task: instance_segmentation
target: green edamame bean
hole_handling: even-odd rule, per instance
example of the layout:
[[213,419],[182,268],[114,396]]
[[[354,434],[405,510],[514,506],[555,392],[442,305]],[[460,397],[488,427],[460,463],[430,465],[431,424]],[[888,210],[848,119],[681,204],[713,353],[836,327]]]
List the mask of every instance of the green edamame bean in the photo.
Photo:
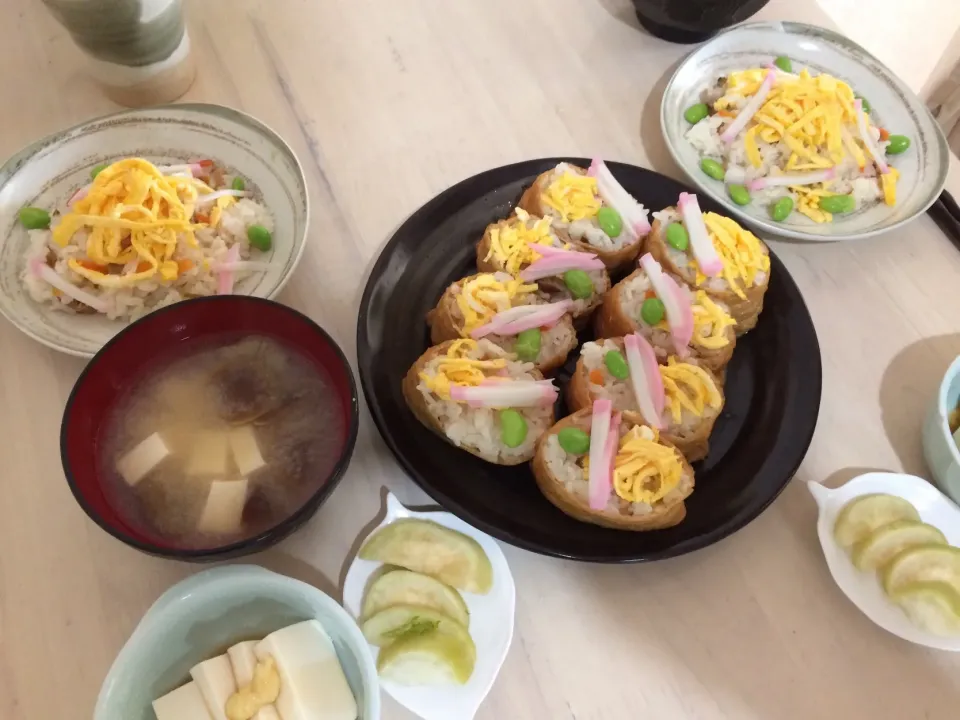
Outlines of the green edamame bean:
[[539,354],[541,348],[542,334],[540,328],[534,328],[522,331],[517,335],[517,339],[514,346],[514,352],[518,355],[519,359],[525,362],[535,362]]
[[778,222],[783,222],[792,213],[794,206],[794,200],[790,197],[783,197],[776,201],[770,208],[770,214],[772,219]]
[[698,103],[687,108],[684,113],[684,118],[691,124],[695,124],[709,115],[709,108],[707,104],[703,103]]
[[774,60],[774,64],[779,68],[785,72],[792,73],[792,62],[790,58],[786,56],[779,56]]
[[685,251],[689,245],[689,236],[684,226],[680,222],[676,222],[669,224],[665,232],[666,242],[673,248],[680,251]]
[[728,193],[733,202],[741,206],[748,205],[751,201],[751,196],[749,191],[744,185],[736,184],[732,184],[727,186]]
[[270,232],[264,227],[260,225],[253,225],[248,228],[247,235],[251,245],[261,251],[265,252],[270,250],[272,246],[272,237]]
[[583,299],[588,298],[594,293],[594,285],[592,279],[585,271],[577,269],[565,271],[563,278],[566,286],[573,296],[578,299]]
[[909,137],[897,134],[897,135],[889,135],[886,151],[887,155],[894,155],[903,153],[910,147],[911,141]]
[[100,172],[108,167],[110,163],[104,163],[96,165],[91,171],[90,174],[91,179],[95,179]]
[[24,207],[19,212],[19,218],[22,225],[27,229],[48,229],[51,220],[49,212],[41,208],[31,207]]
[[589,451],[590,441],[589,435],[581,429],[572,427],[568,427],[558,431],[557,438],[562,449],[569,453],[577,455],[585,454]]
[[665,312],[665,307],[662,301],[658,298],[647,298],[643,303],[641,307],[641,319],[648,325],[653,326],[659,323],[664,318]]
[[245,181],[243,177],[237,176],[232,180],[231,187],[234,190],[241,191],[245,191]]
[[623,380],[629,377],[629,365],[621,352],[614,350],[610,350],[604,356],[604,363],[607,369],[615,378]]
[[522,415],[517,411],[510,408],[500,411],[501,440],[508,448],[515,448],[521,445],[526,438],[528,431],[528,427],[526,422]]
[[723,180],[725,175],[725,171],[721,163],[710,158],[703,158],[700,163],[701,170],[710,177],[717,180]]
[[818,204],[821,210],[835,214],[839,214],[852,212],[856,207],[855,198],[851,195],[834,195],[821,197]]
[[619,213],[615,209],[605,206],[598,211],[597,218],[600,228],[605,234],[611,238],[616,238],[621,234],[623,227],[622,219]]
[[864,112],[868,114],[872,112],[872,106],[870,102],[866,98],[858,94],[856,94],[853,96],[861,101],[862,108]]

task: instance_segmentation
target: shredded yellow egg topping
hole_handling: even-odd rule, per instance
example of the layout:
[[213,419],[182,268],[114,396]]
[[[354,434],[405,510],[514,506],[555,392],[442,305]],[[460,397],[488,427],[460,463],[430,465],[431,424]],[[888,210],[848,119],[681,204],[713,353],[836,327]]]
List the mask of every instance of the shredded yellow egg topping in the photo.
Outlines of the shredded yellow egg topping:
[[736,325],[736,321],[721,307],[707,296],[704,291],[698,290],[695,294],[695,300],[692,304],[694,323],[693,344],[708,349],[719,349],[727,346],[730,342],[726,334],[726,328]]
[[596,216],[600,209],[602,204],[598,194],[596,178],[573,172],[565,169],[558,177],[552,180],[542,194],[541,198],[543,203],[557,212],[563,222],[567,223]]
[[[763,251],[762,243],[754,234],[742,227],[733,220],[714,213],[709,212],[702,215],[714,247],[723,262],[723,276],[734,293],[742,299],[746,299],[745,290],[753,286],[758,273],[769,273],[770,264],[769,255]],[[702,285],[707,279],[697,268],[696,285]]]
[[464,337],[468,336],[472,331],[488,323],[498,313],[525,302],[538,288],[536,283],[525,283],[514,277],[497,276],[491,273],[483,273],[464,283],[456,300],[464,319],[464,324],[460,331]]
[[[207,185],[193,178],[163,175],[154,165],[143,159],[133,158],[115,162],[97,174],[86,196],[76,201],[52,232],[53,240],[61,246],[66,246],[77,230],[88,229],[86,252],[92,263],[71,259],[67,262],[72,270],[95,284],[106,287],[127,287],[159,273],[164,280],[174,280],[180,271],[179,264],[171,259],[177,247],[177,233],[183,233],[186,242],[193,247],[198,246],[193,231],[202,226],[191,223],[193,209],[199,193],[213,192]],[[109,265],[125,265],[137,260],[136,272],[121,275],[109,273]]]
[[673,423],[680,423],[684,407],[698,417],[702,417],[706,406],[716,409],[721,406],[722,400],[714,379],[703,369],[693,364],[680,362],[674,357],[670,357],[666,366],[660,366],[666,400]]
[[444,355],[433,360],[429,368],[434,372],[420,371],[419,377],[423,384],[432,392],[446,400],[450,400],[450,389],[452,385],[467,386],[477,386],[488,377],[486,372],[501,370],[507,367],[507,360],[503,358],[488,360],[481,360],[470,357],[478,354],[479,347],[477,342],[471,339],[462,339],[453,342]]
[[550,230],[551,222],[549,218],[537,218],[531,223],[531,216],[518,207],[514,215],[490,229],[490,248],[484,260],[495,259],[505,272],[516,275],[526,266],[540,259],[541,255],[536,252],[536,244],[553,245],[553,237]]
[[634,426],[620,440],[619,449],[614,461],[613,482],[614,490],[619,497],[629,502],[653,504],[661,499],[678,486],[682,476],[683,468],[678,452],[674,449],[659,443],[659,434],[656,430],[643,426]]
[[[857,131],[856,96],[848,84],[828,74],[813,76],[805,69],[795,76],[778,72],[776,83],[751,121],[745,134],[745,149],[748,160],[754,168],[763,166],[763,158],[757,140],[772,143],[784,142],[791,151],[783,172],[822,170],[835,167],[851,156],[862,171],[870,158]],[[728,114],[735,112],[739,101],[758,92],[767,73],[766,68],[755,68],[729,74],[726,79],[725,94],[714,103],[715,111]],[[830,222],[833,215],[819,208],[819,198],[836,194],[829,190],[830,182],[788,188],[798,196],[797,210],[819,223]],[[892,170],[880,179],[886,204],[893,205],[896,201],[895,187],[898,176]],[[868,129],[872,126],[869,113],[866,117]]]

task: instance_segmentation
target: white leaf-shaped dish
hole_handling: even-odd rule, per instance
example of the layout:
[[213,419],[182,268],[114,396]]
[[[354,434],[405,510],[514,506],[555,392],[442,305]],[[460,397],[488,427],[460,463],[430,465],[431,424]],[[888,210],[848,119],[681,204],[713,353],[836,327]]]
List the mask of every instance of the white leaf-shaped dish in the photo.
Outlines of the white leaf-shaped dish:
[[833,531],[838,513],[853,498],[870,493],[885,493],[901,497],[914,505],[923,521],[940,529],[952,545],[960,546],[960,508],[928,482],[919,477],[896,473],[871,472],[856,477],[837,489],[828,489],[818,483],[807,484],[819,508],[818,534],[828,567],[836,583],[848,598],[870,619],[885,630],[911,642],[933,648],[956,652],[960,651],[960,637],[942,637],[925,631],[914,625],[903,611],[886,597],[876,573],[859,571],[854,567],[849,556],[835,541]]
[[[402,705],[425,720],[471,720],[491,688],[501,668],[513,637],[515,606],[515,587],[513,578],[502,551],[493,539],[448,512],[414,512],[403,506],[392,493],[387,493],[385,518],[372,532],[400,518],[424,518],[466,534],[478,541],[489,558],[493,569],[493,587],[487,596],[461,592],[470,612],[470,633],[476,645],[477,655],[474,672],[467,684],[459,687],[447,686],[408,687],[382,679],[381,687]],[[381,563],[362,560],[358,557],[354,559],[346,575],[343,592],[344,606],[355,618],[359,618],[365,589],[371,576],[381,567]]]

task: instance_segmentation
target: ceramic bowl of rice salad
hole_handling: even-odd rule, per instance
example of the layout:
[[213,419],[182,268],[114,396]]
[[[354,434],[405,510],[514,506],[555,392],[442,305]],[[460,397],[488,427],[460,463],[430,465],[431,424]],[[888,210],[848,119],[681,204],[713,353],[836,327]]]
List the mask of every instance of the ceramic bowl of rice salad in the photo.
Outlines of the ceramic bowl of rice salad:
[[661,106],[662,131],[673,156],[699,187],[743,220],[772,234],[808,240],[856,239],[884,232],[915,218],[934,202],[944,186],[949,160],[945,139],[925,106],[879,61],[848,39],[821,28],[794,23],[755,23],[728,30],[690,55],[671,78]]
[[27,334],[58,351],[90,357],[122,327],[149,312],[189,298],[235,293],[270,298],[280,291],[302,255],[309,216],[305,179],[295,155],[273,131],[243,113],[213,105],[179,105],[124,112],[94,120],[40,141],[11,158],[0,170],[0,312]]

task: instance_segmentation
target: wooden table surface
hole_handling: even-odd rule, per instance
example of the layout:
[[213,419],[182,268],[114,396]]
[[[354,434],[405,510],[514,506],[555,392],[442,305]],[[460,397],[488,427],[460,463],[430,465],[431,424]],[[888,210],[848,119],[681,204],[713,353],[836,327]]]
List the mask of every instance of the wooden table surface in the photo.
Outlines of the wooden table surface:
[[[819,333],[824,371],[821,418],[808,455],[792,484],[769,510],[738,534],[704,551],[656,565],[613,567],[562,562],[504,546],[518,584],[516,635],[506,664],[478,719],[586,720],[671,719],[801,720],[832,718],[909,720],[957,718],[960,705],[960,659],[907,644],[874,626],[843,597],[828,575],[815,535],[815,509],[804,482],[840,483],[869,467],[924,473],[919,436],[922,414],[946,365],[960,350],[959,254],[927,216],[884,237],[850,245],[772,245],[800,286]],[[252,113],[279,131],[301,157],[310,186],[313,222],[303,263],[281,299],[317,319],[353,356],[357,305],[367,273],[380,247],[405,217],[448,185],[484,169],[537,156],[594,155],[644,165],[680,178],[659,136],[658,104],[668,76],[686,51],[640,32],[625,0],[206,0],[189,4],[189,22],[200,66],[199,79],[186,98],[231,105]],[[161,592],[197,568],[141,555],[110,538],[87,519],[71,497],[61,471],[57,442],[61,408],[84,362],[45,349],[0,320],[0,717],[4,720],[68,720],[90,717],[103,676],[142,614]],[[0,47],[5,61],[0,78],[0,156],[46,134],[114,108],[85,75],[72,42],[35,1],[4,0],[0,15]],[[255,561],[338,594],[345,558],[359,531],[379,512],[385,485],[406,501],[423,502],[426,497],[402,475],[364,413],[354,461],[342,484],[306,528]],[[759,16],[828,24],[812,0],[773,1]],[[413,717],[386,697],[384,717],[393,720]],[[950,187],[960,191],[960,175],[954,166]]]

